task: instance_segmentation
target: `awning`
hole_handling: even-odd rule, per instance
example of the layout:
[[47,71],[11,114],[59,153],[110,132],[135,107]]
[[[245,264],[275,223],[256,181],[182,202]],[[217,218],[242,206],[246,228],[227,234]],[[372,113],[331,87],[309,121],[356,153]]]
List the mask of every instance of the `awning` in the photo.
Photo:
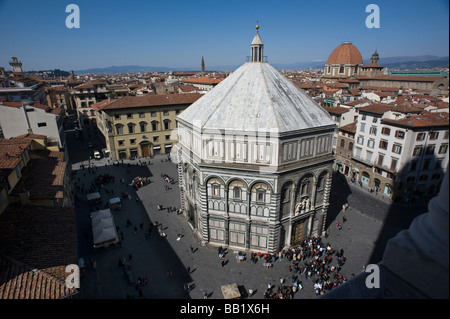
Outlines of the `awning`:
[[230,284],[221,286],[222,293],[224,297],[224,299],[236,299],[241,298],[241,295],[238,288],[236,283],[232,283],[234,284]]
[[122,202],[120,201],[122,200],[118,197],[114,197],[116,198],[111,198],[110,200],[110,204],[114,204]]
[[97,192],[93,193],[87,194],[87,199],[88,201],[96,199],[100,199],[101,197],[99,193]]

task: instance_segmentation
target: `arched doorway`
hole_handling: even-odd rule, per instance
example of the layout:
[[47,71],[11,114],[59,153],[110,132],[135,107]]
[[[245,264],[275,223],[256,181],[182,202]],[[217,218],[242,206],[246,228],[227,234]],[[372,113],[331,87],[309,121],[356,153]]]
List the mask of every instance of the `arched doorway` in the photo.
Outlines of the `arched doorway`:
[[384,194],[390,196],[392,195],[392,186],[390,184],[386,184],[384,190]]
[[374,181],[374,188],[377,193],[380,189],[381,183],[381,181],[379,179],[375,178]]
[[367,172],[363,172],[361,178],[361,183],[364,185],[368,186],[368,185],[370,181],[370,176]]

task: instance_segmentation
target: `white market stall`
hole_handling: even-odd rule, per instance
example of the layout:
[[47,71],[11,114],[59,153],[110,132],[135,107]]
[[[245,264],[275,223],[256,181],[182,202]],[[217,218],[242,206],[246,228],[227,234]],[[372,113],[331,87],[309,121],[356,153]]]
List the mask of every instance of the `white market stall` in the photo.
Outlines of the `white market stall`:
[[87,194],[87,197],[88,205],[91,206],[97,205],[101,203],[101,198],[100,193],[96,192],[92,193]]
[[112,215],[110,209],[104,209],[106,210],[101,210],[91,213],[91,223],[92,227],[93,239],[94,248],[104,248],[117,244],[119,240],[116,229],[116,226]]
[[122,203],[120,197],[114,197],[116,198],[111,198],[109,202],[110,208],[113,209],[117,209],[121,210],[122,208]]

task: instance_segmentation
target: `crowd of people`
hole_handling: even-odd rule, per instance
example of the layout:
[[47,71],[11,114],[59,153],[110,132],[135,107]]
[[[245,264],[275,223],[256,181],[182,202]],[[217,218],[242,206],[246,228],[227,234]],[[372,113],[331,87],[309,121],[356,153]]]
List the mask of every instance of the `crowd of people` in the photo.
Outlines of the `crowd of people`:
[[141,177],[137,176],[139,177],[135,177],[131,182],[130,186],[136,189],[136,190],[141,187],[147,185],[151,183],[150,177]]
[[310,237],[305,239],[299,244],[290,248],[281,254],[289,261],[289,271],[292,275],[292,287],[298,287],[302,283],[301,279],[311,280],[316,296],[321,295],[334,288],[344,283],[347,279],[342,275],[341,270],[346,261],[343,249],[335,249],[328,243],[323,243],[321,237]]

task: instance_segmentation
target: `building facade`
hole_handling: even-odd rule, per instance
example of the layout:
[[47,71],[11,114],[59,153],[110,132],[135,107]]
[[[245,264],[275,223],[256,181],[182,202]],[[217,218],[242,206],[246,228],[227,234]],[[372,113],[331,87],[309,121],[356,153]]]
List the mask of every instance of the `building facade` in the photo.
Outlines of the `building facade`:
[[49,144],[56,147],[56,151],[65,147],[65,135],[62,115],[65,110],[58,108],[54,108],[35,102],[36,103],[14,102],[0,102],[0,110],[1,114],[0,119],[0,124],[5,138],[9,138],[29,133],[39,134],[47,136],[49,141]]
[[306,94],[266,62],[263,62],[263,45],[258,30],[251,45],[251,59],[177,117],[178,129],[177,159],[178,163],[181,203],[183,214],[203,244],[228,247],[244,251],[258,251],[274,253],[292,244],[298,243],[307,236],[321,236],[324,228],[329,200],[333,159],[331,143],[336,126],[327,112]]
[[148,157],[162,154],[169,155],[173,146],[177,141],[177,135],[172,133],[176,128],[176,116],[202,96],[196,93],[190,94],[177,94],[159,95],[129,96],[111,100],[107,100],[91,105],[96,112],[96,121],[98,129],[105,137],[106,147],[109,154],[113,160],[117,160],[141,157]]
[[436,194],[443,177],[443,171],[448,163],[448,115],[431,113],[423,114],[413,107],[400,109],[388,105],[374,104],[360,109],[356,126],[353,152],[352,157],[353,161],[352,178],[359,183],[394,199],[410,199],[414,196],[427,195],[431,196]]

